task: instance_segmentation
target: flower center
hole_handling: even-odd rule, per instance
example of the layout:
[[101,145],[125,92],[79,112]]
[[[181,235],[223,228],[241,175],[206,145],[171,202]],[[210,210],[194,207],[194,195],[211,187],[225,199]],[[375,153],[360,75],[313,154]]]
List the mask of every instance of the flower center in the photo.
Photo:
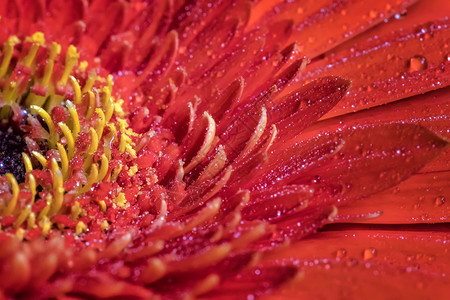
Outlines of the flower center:
[[5,175],[8,173],[12,173],[18,182],[19,183],[24,182],[25,178],[25,167],[23,163],[22,154],[25,151],[26,145],[22,138],[22,132],[19,132],[10,127],[0,129],[0,175]]
[[[6,175],[0,177],[0,220],[2,230],[14,232],[21,238],[31,239],[40,235],[46,235],[53,230],[70,231],[81,234],[93,227],[103,232],[109,225],[106,210],[111,207],[118,210],[127,208],[127,200],[116,180],[130,173],[131,163],[136,156],[133,139],[137,136],[129,127],[121,107],[121,100],[116,100],[112,94],[113,78],[100,68],[88,70],[86,61],[78,62],[79,56],[75,47],[71,45],[65,49],[55,42],[46,45],[43,33],[37,32],[23,42],[13,35],[6,41],[0,56],[0,119],[5,129],[0,129],[0,175]],[[103,191],[102,197],[94,197],[95,190]]]

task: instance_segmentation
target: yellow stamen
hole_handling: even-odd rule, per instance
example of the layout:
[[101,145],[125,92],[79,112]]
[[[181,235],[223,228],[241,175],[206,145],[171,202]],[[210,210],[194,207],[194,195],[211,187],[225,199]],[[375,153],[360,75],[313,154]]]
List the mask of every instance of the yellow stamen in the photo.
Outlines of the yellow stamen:
[[109,224],[105,219],[101,224],[101,230],[103,231],[109,228]]
[[42,107],[35,105],[31,105],[30,108],[32,113],[39,114],[37,115],[41,116],[44,121],[48,127],[49,131],[49,136],[50,134],[49,140],[55,140],[55,128],[52,120],[50,116],[47,112],[47,111],[42,108]]
[[106,204],[104,200],[100,200],[102,201],[99,201],[100,209],[101,207],[102,212],[106,212]]
[[109,91],[112,91],[113,83],[113,78],[111,74],[110,73],[107,77],[107,86],[109,89]]
[[125,152],[127,144],[130,142],[131,142],[131,140],[126,134],[122,133],[121,138],[119,145],[119,153],[122,154]]
[[40,153],[36,151],[32,151],[33,156],[37,159],[42,166],[42,167],[44,170],[47,166],[47,159]]
[[102,102],[105,112],[106,122],[109,122],[111,118],[114,111],[114,108],[113,103],[111,97],[111,89],[108,87],[104,87],[103,89]]
[[135,175],[137,173],[138,169],[136,165],[133,165],[133,167],[132,165],[128,171],[128,175],[131,177]]
[[28,175],[29,179],[29,187],[32,194],[31,200],[31,204],[33,204],[35,200],[36,192],[36,182],[35,177],[31,174]]
[[54,200],[52,203],[51,214],[54,214],[58,212],[62,206],[63,200],[64,191],[63,184],[63,176],[61,171],[59,168],[57,161],[53,158],[51,162],[52,167],[53,187],[53,196]]
[[31,212],[28,217],[27,224],[27,228],[30,229],[31,229],[36,227],[36,215],[32,212]]
[[101,158],[101,165],[98,176],[97,181],[97,182],[101,182],[105,177],[108,171],[109,165],[109,161],[105,154],[103,154]]
[[57,147],[60,155],[61,165],[62,174],[65,181],[68,177],[69,173],[69,163],[67,153],[64,147],[64,146],[59,143],[57,143]]
[[119,193],[117,197],[116,197],[114,201],[117,205],[118,206],[121,208],[125,208],[127,203],[125,196],[125,194],[123,193]]
[[95,130],[91,127],[90,130],[90,137],[91,141],[88,149],[86,153],[85,154],[85,159],[83,165],[85,170],[89,168],[89,167],[92,163],[92,158],[93,154],[97,151],[98,147],[98,142],[99,142],[97,134]]
[[66,101],[66,106],[72,119],[72,134],[75,142],[80,131],[80,124],[78,114],[75,105],[70,101]]
[[29,205],[24,209],[23,209],[14,223],[14,227],[16,228],[20,227],[27,218],[31,211],[31,206]]
[[16,236],[17,236],[19,240],[23,240],[25,231],[24,230],[23,228],[18,228],[16,232]]
[[78,201],[75,201],[74,205],[72,205],[71,210],[71,218],[74,220],[78,219],[79,215],[82,213],[82,209]]
[[114,115],[121,117],[125,116],[125,112],[124,112],[122,107],[124,102],[124,101],[122,98],[114,103]]
[[126,147],[126,152],[128,152],[131,156],[132,158],[136,158],[137,156],[136,157],[136,152],[132,146],[132,144],[127,144]]
[[38,220],[42,221],[43,220],[46,218],[50,210],[53,199],[52,194],[51,196],[50,194],[46,196],[46,205],[40,212],[38,218]]
[[98,168],[96,164],[92,164],[90,168],[90,172],[87,178],[87,182],[85,186],[84,186],[80,189],[80,193],[85,193],[89,191],[94,183],[97,181],[98,175]]
[[51,228],[52,224],[49,219],[49,218],[45,216],[39,223],[39,225],[42,229],[42,233],[44,236],[47,235]]
[[118,166],[114,167],[114,168],[111,175],[111,179],[112,181],[116,181],[123,167],[123,165],[121,164]]
[[99,118],[97,122],[96,130],[97,132],[98,137],[101,138],[103,134],[103,132],[105,125],[105,116],[103,112],[100,108],[96,108],[95,111],[97,114]]
[[89,104],[88,108],[86,112],[86,119],[90,119],[92,117],[95,107],[95,96],[93,92],[89,90],[88,92],[89,98]]
[[73,136],[71,131],[67,125],[65,123],[61,122],[57,124],[58,125],[62,131],[66,140],[67,146],[67,153],[69,160],[72,159],[75,154],[75,144]]
[[115,126],[116,125],[112,123],[108,123],[107,126],[114,135],[114,137],[118,138],[117,137],[117,130]]
[[26,173],[31,172],[33,169],[31,161],[29,157],[26,153],[22,153],[22,157],[24,162]]
[[4,216],[8,216],[12,214],[17,204],[18,197],[19,191],[19,187],[17,182],[13,175],[14,174],[8,173],[6,175],[8,181],[10,182],[12,190],[12,196],[2,214]]
[[10,36],[6,42],[4,43],[3,50],[4,55],[3,58],[2,63],[0,66],[0,77],[2,77],[7,73],[14,50],[15,45],[19,43],[21,41],[16,37],[18,36]]
[[23,59],[23,63],[26,67],[30,67],[36,55],[37,51],[39,47],[45,44],[45,40],[44,35],[42,32],[35,32],[31,37],[27,37],[26,40],[33,43],[27,56]]
[[77,80],[74,76],[70,76],[70,80],[72,84],[74,92],[75,92],[74,101],[74,103],[78,105],[79,104],[81,103],[81,90],[79,84]]
[[42,78],[41,84],[45,86],[48,86],[50,82],[52,74],[53,74],[54,63],[56,56],[60,54],[61,50],[61,46],[57,43],[53,41],[51,48],[49,56],[45,70],[43,80]]
[[75,231],[77,235],[78,235],[86,231],[87,227],[82,221],[79,221],[76,226],[76,227]]
[[78,61],[79,55],[75,46],[71,45],[70,45],[67,51],[65,63],[65,67],[64,72],[59,82],[57,83],[64,85],[66,84],[70,74],[72,70],[77,63]]
[[85,59],[84,61],[80,62],[78,67],[79,69],[80,70],[84,72],[87,68],[88,67],[88,63]]
[[97,76],[95,72],[94,71],[89,73],[89,76],[85,85],[82,90],[82,92],[83,94],[92,90],[94,84],[97,78]]
[[[14,103],[17,99],[17,86],[16,82],[11,82],[8,88],[4,91],[4,95],[5,103],[10,104]],[[6,118],[8,113],[9,113],[10,109],[10,108],[5,106],[3,107],[2,108],[2,118]],[[6,108],[6,112],[5,110]]]

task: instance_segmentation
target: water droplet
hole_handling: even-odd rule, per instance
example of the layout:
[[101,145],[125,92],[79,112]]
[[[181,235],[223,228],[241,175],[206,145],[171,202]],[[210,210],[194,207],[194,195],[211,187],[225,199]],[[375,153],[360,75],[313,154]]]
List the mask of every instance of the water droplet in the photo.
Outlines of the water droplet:
[[375,248],[366,248],[363,252],[363,258],[364,260],[368,260],[374,258],[377,254],[377,253]]
[[372,19],[376,18],[378,15],[378,14],[375,10],[371,10],[369,13],[369,17]]
[[425,57],[418,55],[416,55],[409,59],[407,66],[410,72],[412,72],[424,70],[427,68],[427,61]]
[[348,252],[344,249],[338,249],[336,252],[336,258],[342,258],[346,257],[347,253]]
[[444,196],[437,196],[435,199],[435,206],[438,207],[443,205],[444,204],[446,200]]

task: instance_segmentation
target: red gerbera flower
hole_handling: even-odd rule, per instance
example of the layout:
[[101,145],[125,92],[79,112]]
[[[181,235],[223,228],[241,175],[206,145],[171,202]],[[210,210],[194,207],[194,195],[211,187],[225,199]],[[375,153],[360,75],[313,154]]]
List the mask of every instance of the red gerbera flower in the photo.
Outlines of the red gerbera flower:
[[198,298],[254,298],[259,296],[321,298],[442,296],[449,292],[447,276],[450,268],[446,245],[450,240],[446,224],[450,215],[448,180],[449,103],[447,86],[450,82],[448,47],[449,6],[443,1],[416,3],[406,11],[413,1],[161,1],[33,1],[19,0],[0,4],[0,42],[4,44],[0,57],[0,139],[0,226],[0,289],[4,298]]

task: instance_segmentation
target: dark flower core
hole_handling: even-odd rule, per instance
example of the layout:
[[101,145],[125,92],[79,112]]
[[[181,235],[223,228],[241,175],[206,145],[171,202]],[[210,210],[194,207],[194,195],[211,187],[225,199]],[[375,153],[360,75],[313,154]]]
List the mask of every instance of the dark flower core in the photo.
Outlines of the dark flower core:
[[24,182],[25,178],[25,167],[23,163],[22,154],[25,151],[26,145],[22,137],[22,133],[17,131],[10,127],[4,128],[6,129],[0,128],[0,175],[5,175],[8,173],[12,173],[18,182],[19,183]]

